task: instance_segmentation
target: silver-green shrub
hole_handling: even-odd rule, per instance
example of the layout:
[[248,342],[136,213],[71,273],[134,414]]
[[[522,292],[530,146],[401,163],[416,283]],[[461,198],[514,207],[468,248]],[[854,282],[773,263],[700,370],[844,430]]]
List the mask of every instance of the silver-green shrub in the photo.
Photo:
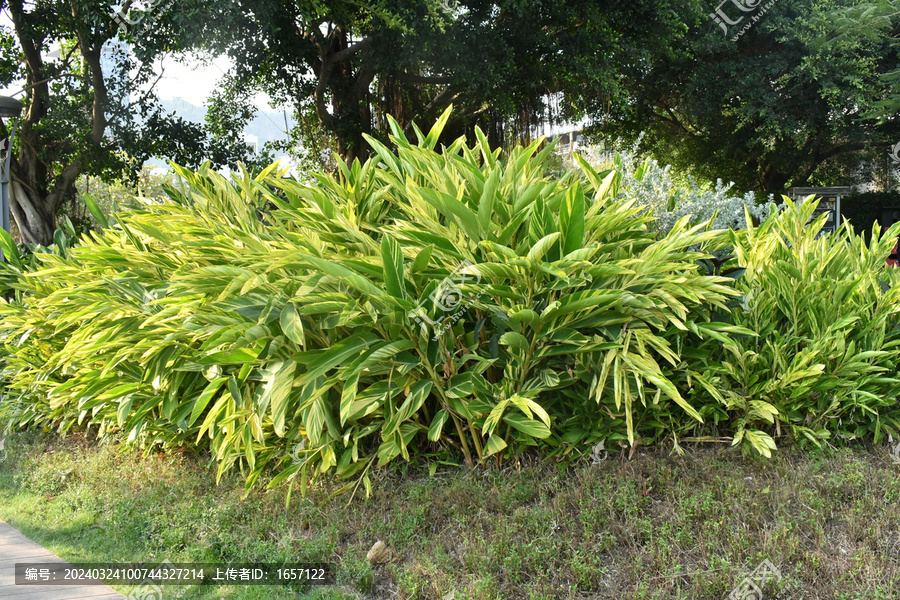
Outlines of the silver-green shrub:
[[634,200],[636,204],[651,207],[658,233],[664,236],[683,216],[690,215],[692,224],[710,220],[712,229],[743,229],[747,227],[744,210],[745,205],[752,216],[764,221],[773,211],[773,195],[769,195],[766,204],[758,204],[754,192],[748,192],[741,196],[732,194],[733,183],[726,184],[719,178],[712,188],[700,184],[691,177],[679,178],[672,173],[671,166],[662,166],[654,159],[640,160],[634,151],[609,152],[597,147],[586,147],[581,153],[588,163],[599,169],[615,168],[622,176],[619,191],[620,197],[625,200]]

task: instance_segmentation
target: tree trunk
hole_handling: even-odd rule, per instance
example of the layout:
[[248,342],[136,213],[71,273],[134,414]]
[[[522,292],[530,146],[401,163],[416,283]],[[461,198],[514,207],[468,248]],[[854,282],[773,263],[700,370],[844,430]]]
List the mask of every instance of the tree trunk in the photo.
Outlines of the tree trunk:
[[[371,133],[371,111],[369,101],[369,87],[377,71],[359,60],[359,52],[373,43],[375,38],[369,37],[351,44],[347,34],[338,29],[319,40],[319,63],[316,67],[318,80],[314,97],[317,114],[324,128],[335,136],[337,151],[345,161],[350,162],[355,158],[365,159],[370,150],[363,137],[363,133]],[[327,107],[331,103],[331,112]]]
[[363,160],[368,156],[370,149],[362,134],[371,132],[371,128],[368,98],[365,94],[360,92],[359,76],[354,76],[352,72],[341,72],[336,76],[332,76],[331,95],[331,100],[333,107],[333,116],[328,124],[336,140],[338,154],[347,162],[351,162],[356,158]]
[[25,243],[37,244],[48,246],[53,243],[53,236],[56,226],[55,211],[48,211],[47,198],[29,195],[24,186],[14,178],[10,186],[10,210],[12,218],[15,222],[22,238]]
[[49,190],[44,182],[47,178],[46,167],[32,149],[28,139],[23,136],[19,158],[11,161],[10,208],[11,216],[18,228],[22,242],[47,246],[53,243],[53,237],[56,227],[56,215],[66,197],[74,188],[77,179],[82,170],[82,164],[79,159],[67,165],[57,177],[53,178]]
[[[63,159],[46,157],[70,152],[71,140],[49,141],[42,134],[40,124],[47,115],[50,104],[50,81],[42,53],[45,41],[44,35],[34,21],[41,13],[36,11],[27,14],[23,0],[10,0],[8,5],[16,34],[22,48],[26,70],[26,87],[31,89],[26,110],[19,124],[19,152],[12,157],[10,168],[10,205],[11,221],[15,221],[23,242],[48,246],[52,244],[56,225],[56,215],[68,194],[74,190],[76,181],[89,157],[79,154]],[[100,50],[104,42],[112,37],[112,27],[106,36],[89,45],[80,31],[73,32],[78,38],[82,56],[87,64],[86,74],[93,85],[92,110],[88,117],[91,125],[91,138],[95,150],[100,147],[107,124],[105,112],[108,95],[100,63]],[[66,165],[59,171],[50,164]]]
[[769,164],[762,171],[758,176],[759,180],[760,186],[765,194],[780,194],[784,192],[785,186],[790,178],[790,175],[781,171],[773,165]]

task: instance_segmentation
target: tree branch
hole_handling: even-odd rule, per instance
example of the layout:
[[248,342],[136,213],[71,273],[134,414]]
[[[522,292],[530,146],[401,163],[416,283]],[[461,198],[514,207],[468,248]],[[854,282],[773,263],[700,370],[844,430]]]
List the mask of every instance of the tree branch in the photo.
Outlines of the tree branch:
[[371,35],[358,42],[344,49],[330,55],[331,64],[340,62],[358,52],[362,49],[372,44],[374,39]]
[[452,83],[452,78],[448,76],[425,76],[412,74],[400,71],[394,74],[397,79],[406,83],[421,84],[430,84],[443,85]]
[[[137,102],[129,102],[128,106],[128,110],[135,106],[140,107],[145,103],[151,94],[155,92],[155,87],[164,76],[165,71],[164,68],[164,61],[160,60],[160,72],[146,90],[144,94],[139,98]],[[139,69],[143,70],[147,65],[144,62]],[[136,76],[134,80],[138,80]]]
[[25,25],[26,17],[22,0],[10,0],[8,5],[16,33],[24,53],[27,66],[27,80],[38,79],[37,83],[30,82],[34,88],[30,105],[24,120],[25,130],[29,124],[37,123],[46,113],[49,96],[49,87],[43,75],[44,71],[43,60],[38,47],[34,39],[28,35]]
[[418,114],[404,126],[404,135],[410,136],[413,132],[412,125],[417,119],[428,119],[436,109],[450,104],[461,95],[461,92],[456,92],[452,86],[445,89],[432,99],[432,101]]
[[[851,143],[846,143],[835,146],[823,153],[816,152],[811,160],[803,169],[799,178],[802,181],[806,181],[821,164],[833,157],[844,153],[863,150],[873,145],[860,142],[855,142]],[[883,144],[888,148],[891,144]],[[876,147],[881,144],[875,144]]]
[[[88,65],[94,94],[92,109],[92,142],[99,146],[102,142],[107,126],[106,108],[108,103],[108,93],[104,79],[100,59],[100,47],[89,49],[82,47],[82,53]],[[79,45],[84,42],[79,34]]]
[[679,119],[677,114],[667,105],[663,107],[668,116],[654,110],[653,113],[658,119],[668,124],[690,137],[697,139],[701,137],[698,133],[690,129]]
[[[445,128],[449,128],[458,123],[470,118],[476,117],[486,112],[490,109],[490,105],[486,104],[477,110],[460,113],[449,120]],[[457,99],[455,96],[453,100]]]

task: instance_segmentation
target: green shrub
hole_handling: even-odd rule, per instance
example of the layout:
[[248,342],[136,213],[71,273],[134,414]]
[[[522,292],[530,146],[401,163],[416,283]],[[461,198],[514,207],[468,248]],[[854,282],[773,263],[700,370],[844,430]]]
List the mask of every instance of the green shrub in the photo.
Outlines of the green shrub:
[[39,268],[31,270],[13,255],[7,272],[18,299],[0,306],[0,336],[7,353],[3,377],[10,394],[0,404],[0,417],[10,423],[67,429],[76,424],[97,426],[101,435],[120,430],[142,445],[207,444],[223,470],[237,463],[248,469],[248,486],[270,465],[280,466],[272,484],[297,477],[302,488],[319,474],[329,472],[370,485],[368,469],[435,444],[458,449],[470,464],[542,443],[564,451],[611,436],[634,441],[636,425],[652,410],[657,431],[701,418],[665,372],[682,362],[675,348],[698,336],[730,342],[728,332],[753,333],[709,318],[736,295],[728,278],[700,273],[697,261],[709,255],[689,249],[720,237],[683,219],[657,241],[646,207],[612,199],[618,173],[595,173],[589,166],[556,180],[546,177],[540,141],[501,158],[480,133],[471,147],[462,138],[438,154],[435,144],[448,112],[426,136],[417,130],[418,144],[410,144],[395,125],[396,153],[370,139],[377,156],[366,163],[341,164],[339,180],[320,174],[312,187],[280,178],[273,168],[254,178],[245,174],[231,183],[210,170],[177,170],[187,185],[168,191],[170,200],[117,214],[115,223],[63,255],[38,254]]
[[900,228],[898,223],[883,236],[878,228],[872,230],[870,247],[846,223],[836,232],[816,238],[824,224],[825,215],[806,227],[818,202],[795,204],[786,199],[787,208],[755,227],[728,234],[737,256],[725,266],[743,270],[735,285],[743,297],[731,314],[731,323],[758,332],[756,338],[736,336],[736,345],[693,349],[684,370],[685,380],[702,382],[688,396],[693,404],[711,409],[700,413],[709,421],[734,432],[734,442],[753,448],[768,456],[775,445],[771,436],[785,435],[818,445],[835,433],[843,439],[870,437],[878,442],[886,432],[898,436],[900,380],[896,374],[900,358],[900,337],[897,326],[900,303],[897,271],[884,266]]
[[[16,299],[0,303],[0,342],[4,345],[0,422],[57,430],[93,425],[101,436],[120,433],[143,447],[188,445],[209,449],[223,470],[239,465],[251,486],[270,467],[271,486],[290,479],[302,487],[326,472],[369,489],[371,467],[440,449],[458,451],[469,464],[510,457],[533,445],[558,456],[602,444],[727,439],[769,456],[778,435],[820,443],[834,433],[849,438],[897,433],[897,273],[883,268],[891,239],[876,232],[870,247],[848,227],[816,240],[822,221],[806,226],[815,204],[793,205],[744,231],[708,231],[708,222],[690,226],[688,214],[661,235],[648,208],[618,196],[620,172],[597,172],[581,160],[581,171],[548,178],[541,140],[501,157],[479,132],[473,146],[461,138],[438,153],[434,147],[449,113],[413,145],[393,123],[396,152],[371,139],[376,156],[365,163],[339,164],[339,179],[319,173],[313,186],[286,179],[273,166],[254,178],[244,172],[230,182],[209,169],[176,171],[185,182],[162,203],[147,201],[119,214],[100,233],[23,258],[7,236],[0,239],[10,264],[0,267],[0,285]],[[708,260],[727,247],[736,255],[724,264]]]

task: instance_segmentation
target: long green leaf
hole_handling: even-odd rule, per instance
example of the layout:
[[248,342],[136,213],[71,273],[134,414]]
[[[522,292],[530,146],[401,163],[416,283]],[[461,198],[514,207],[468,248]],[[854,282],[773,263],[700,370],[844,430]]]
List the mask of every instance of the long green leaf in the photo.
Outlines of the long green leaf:
[[404,262],[402,253],[399,245],[389,234],[385,234],[382,238],[381,247],[381,254],[383,265],[383,275],[387,292],[396,298],[404,299],[405,295],[403,286],[404,278]]

